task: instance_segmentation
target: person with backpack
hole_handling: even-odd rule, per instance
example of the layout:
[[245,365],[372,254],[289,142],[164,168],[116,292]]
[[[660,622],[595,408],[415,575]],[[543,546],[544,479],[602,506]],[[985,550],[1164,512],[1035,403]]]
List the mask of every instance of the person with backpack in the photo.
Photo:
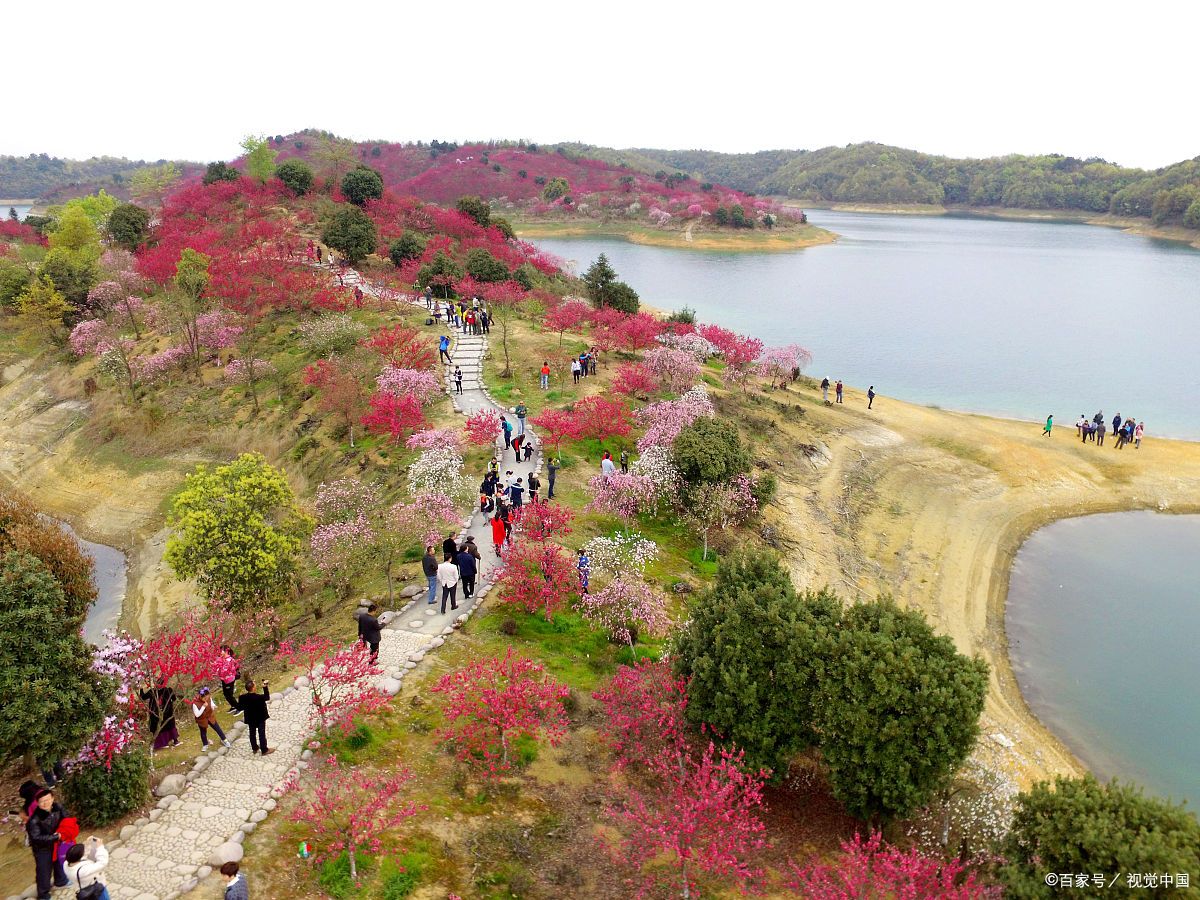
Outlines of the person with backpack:
[[61,838],[60,827],[67,816],[65,810],[56,800],[53,791],[45,787],[34,794],[34,807],[25,825],[28,841],[34,858],[37,900],[50,900],[52,887],[66,887],[69,883],[62,865],[56,862],[56,852]]
[[252,753],[260,753],[264,756],[275,752],[275,748],[268,748],[265,729],[266,723],[270,717],[267,705],[270,699],[269,682],[263,681],[263,694],[256,693],[253,679],[245,679],[246,692],[239,697],[238,705],[243,711],[244,721],[248,730]]
[[216,716],[216,709],[209,688],[202,687],[197,696],[190,703],[194,718],[200,733],[203,749],[208,747],[207,731],[209,727],[213,728],[218,737],[227,749],[232,746],[218,722]]
[[841,404],[843,403],[843,395],[844,387],[842,382],[840,379],[836,382],[835,389],[836,403]]
[[237,708],[234,690],[240,674],[240,665],[232,649],[226,645],[222,645],[221,649],[228,658],[228,669],[221,675],[222,691],[223,697],[229,705],[229,712],[233,715],[240,715],[240,709]]
[[511,448],[513,429],[513,427],[503,415],[501,419],[504,439],[504,445],[505,449]]
[[69,885],[75,887],[77,900],[111,900],[106,886],[100,879],[100,874],[109,861],[109,853],[102,840],[94,835],[89,837],[86,843],[75,843],[67,850],[65,870]]
[[824,377],[820,385],[822,393],[822,397],[824,405],[829,405],[828,392],[829,392],[830,382],[828,378]]

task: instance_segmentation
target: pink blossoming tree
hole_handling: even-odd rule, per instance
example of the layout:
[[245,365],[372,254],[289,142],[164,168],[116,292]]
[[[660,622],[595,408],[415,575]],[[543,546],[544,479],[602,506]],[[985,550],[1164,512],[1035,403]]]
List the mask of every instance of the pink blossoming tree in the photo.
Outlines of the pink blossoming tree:
[[336,728],[345,733],[352,729],[356,718],[379,709],[387,704],[388,696],[377,689],[373,683],[384,671],[371,660],[370,651],[364,643],[356,642],[348,646],[338,645],[326,638],[313,635],[298,645],[291,641],[282,642],[275,657],[289,666],[300,668],[309,682],[307,686],[313,706],[311,717],[312,725],[327,733]]

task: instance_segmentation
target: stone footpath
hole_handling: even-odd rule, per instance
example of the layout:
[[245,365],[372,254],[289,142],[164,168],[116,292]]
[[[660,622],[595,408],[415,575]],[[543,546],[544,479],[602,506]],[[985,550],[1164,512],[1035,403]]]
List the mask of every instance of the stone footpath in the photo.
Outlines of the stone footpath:
[[[272,694],[267,732],[268,744],[277,751],[266,757],[251,754],[244,724],[239,721],[227,730],[233,749],[214,744],[198,757],[187,775],[168,775],[156,791],[157,807],[121,831],[119,838],[108,842],[111,856],[103,877],[114,900],[172,900],[192,890],[225,861],[241,861],[243,840],[273,811],[287,779],[307,767],[313,752],[304,746],[313,733],[307,679],[300,676],[289,686]],[[378,663],[385,673],[378,680],[379,689],[393,696],[400,691],[404,676],[474,613],[489,590],[501,561],[493,553],[489,520],[476,510],[464,522],[459,541],[472,534],[483,558],[474,598],[459,598],[458,609],[439,613],[440,603],[427,605],[424,585],[409,586],[400,593],[409,603],[396,613],[386,613]],[[447,390],[455,410],[466,417],[482,409],[498,409],[516,426],[516,418],[492,399],[482,384],[482,369],[487,337],[456,333],[451,359],[464,370],[463,394],[457,394],[451,377],[454,365],[445,367]],[[502,473],[510,469],[527,481],[530,473],[542,471],[540,444],[529,462],[519,464],[498,436],[496,449]],[[345,284],[362,286],[364,293],[376,296],[374,287],[353,270],[346,271]],[[73,900],[77,888],[73,886],[54,891],[55,900]],[[8,900],[37,896],[32,884],[23,893],[9,896]],[[425,308],[422,299],[404,296],[401,300]],[[483,473],[468,473],[482,480]]]

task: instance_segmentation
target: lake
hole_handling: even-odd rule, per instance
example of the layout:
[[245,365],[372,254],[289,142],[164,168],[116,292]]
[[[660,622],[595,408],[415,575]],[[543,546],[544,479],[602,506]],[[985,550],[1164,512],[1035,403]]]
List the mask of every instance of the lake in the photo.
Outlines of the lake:
[[102,632],[106,630],[116,630],[122,609],[127,587],[127,567],[125,554],[115,548],[83,540],[66,522],[58,521],[59,526],[73,536],[85,553],[94,561],[93,582],[97,589],[97,598],[89,610],[83,626],[83,635],[86,642],[98,645],[106,644]]
[[1024,222],[954,217],[861,214],[813,210],[809,220],[841,235],[837,243],[790,252],[745,254],[666,249],[601,238],[539,239],[533,243],[584,268],[602,251],[647,303],[669,309],[692,306],[700,319],[753,334],[772,344],[800,343],[814,353],[808,373],[911,401],[1041,422],[1052,412],[1062,426],[1102,409],[1109,420],[1117,412],[1146,421],[1147,434],[1200,439],[1200,367],[1193,361],[1200,338],[1200,253],[1186,245],[1125,234],[1115,229],[1068,223]]
[[1150,792],[1200,808],[1200,653],[1195,652],[1200,619],[1200,516],[1163,515],[1151,512],[1127,512],[1060,520],[1035,532],[1020,549],[1013,567],[1006,613],[1011,662],[1025,699],[1036,714],[1100,777],[1117,776],[1144,784]]

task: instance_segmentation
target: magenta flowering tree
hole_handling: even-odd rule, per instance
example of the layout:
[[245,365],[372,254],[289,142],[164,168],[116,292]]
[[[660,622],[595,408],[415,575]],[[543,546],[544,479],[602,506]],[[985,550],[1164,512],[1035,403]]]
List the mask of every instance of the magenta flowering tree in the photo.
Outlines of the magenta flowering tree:
[[94,353],[98,355],[107,351],[115,337],[111,328],[105,320],[97,318],[83,320],[76,324],[69,335],[68,342],[74,354],[78,357],[83,357]]
[[411,396],[422,406],[427,405],[441,394],[441,386],[436,375],[429,370],[407,369],[388,366],[381,371],[376,380],[377,387],[380,392],[400,397]]
[[701,325],[698,330],[699,334],[713,345],[720,353],[726,365],[724,376],[727,382],[745,385],[757,359],[762,355],[764,345],[762,341],[756,338],[742,335],[716,325]]
[[[99,283],[90,290],[87,297],[87,308],[94,314],[100,316],[112,316],[120,323],[134,332],[135,341],[142,339],[141,320],[152,312],[142,299],[131,293],[131,288],[121,281],[107,280]],[[136,278],[135,273],[125,273]]]
[[495,409],[482,409],[468,417],[465,423],[465,428],[467,439],[472,445],[485,446],[494,444],[501,431],[501,416]]
[[640,453],[645,454],[652,447],[669,448],[682,430],[699,418],[714,415],[714,408],[703,387],[697,385],[677,399],[657,402],[636,410],[634,414],[635,421],[646,430],[637,445]]
[[414,433],[406,440],[405,445],[410,449],[425,450],[439,448],[448,448],[457,453],[461,453],[463,449],[463,440],[459,432],[451,429],[441,429],[429,428]]
[[132,365],[134,375],[137,380],[146,384],[150,384],[160,381],[170,373],[181,369],[189,357],[188,349],[181,347],[171,347],[157,353],[135,360]]
[[600,474],[591,478],[588,484],[593,493],[593,498],[586,507],[587,511],[599,512],[620,517],[626,532],[638,514],[655,508],[659,497],[659,488],[649,476],[618,472],[608,475]]
[[314,531],[310,539],[310,551],[313,561],[325,576],[330,586],[338,586],[343,597],[349,596],[353,576],[361,572],[366,566],[376,539],[375,531],[364,514],[354,519],[319,525]]
[[674,393],[681,393],[687,390],[700,379],[701,366],[694,353],[684,350],[665,347],[658,347],[646,353],[644,363],[651,372],[656,375],[667,389]]
[[666,633],[671,623],[666,611],[666,598],[660,591],[656,591],[635,575],[622,573],[598,591],[580,595],[578,602],[579,611],[587,621],[606,630],[612,640],[627,643],[632,652],[635,632],[658,636]]
[[223,311],[214,311],[200,315],[196,320],[196,337],[198,346],[213,352],[233,346],[244,331],[243,327],[235,323],[230,315]]
[[757,369],[760,376],[769,379],[771,387],[780,386],[811,364],[812,356],[811,352],[795,343],[781,347],[768,348],[757,361]]
[[339,645],[324,637],[313,635],[300,644],[285,640],[280,645],[275,658],[301,670],[309,682],[307,687],[312,703],[310,725],[327,733],[336,728],[344,734],[350,731],[358,717],[378,710],[389,703],[389,697],[374,685],[383,671],[372,658],[368,647],[361,642],[345,645]]
[[125,751],[137,741],[138,721],[125,710],[120,714],[107,716],[99,728],[83,745],[74,758],[64,764],[68,770],[101,765],[111,770],[114,757]]

